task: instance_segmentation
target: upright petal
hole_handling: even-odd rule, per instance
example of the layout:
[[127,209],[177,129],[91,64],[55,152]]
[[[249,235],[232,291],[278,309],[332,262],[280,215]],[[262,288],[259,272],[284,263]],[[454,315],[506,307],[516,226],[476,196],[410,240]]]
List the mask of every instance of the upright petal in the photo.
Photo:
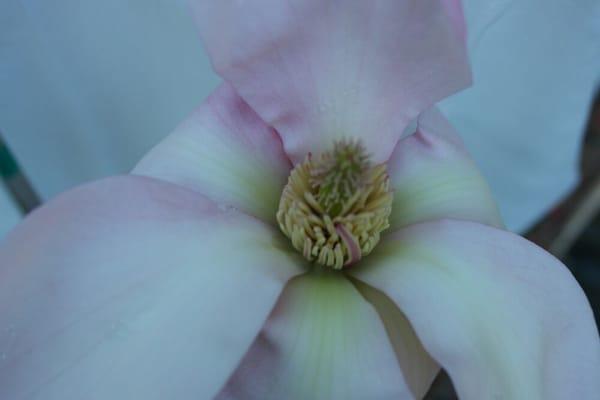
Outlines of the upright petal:
[[386,160],[406,125],[420,112],[434,103],[469,84],[470,75],[462,33],[462,19],[457,16],[457,1],[427,0],[383,0],[375,1],[303,0],[248,2],[228,0],[191,0],[201,34],[217,73],[232,83],[240,94],[261,117],[281,134],[285,149],[295,163],[302,160],[309,151],[318,152],[331,146],[332,140],[342,138],[362,138],[377,161]]
[[133,173],[163,179],[196,190],[216,202],[230,205],[266,221],[275,223],[275,214],[281,193],[287,179],[291,165],[283,150],[280,138],[274,130],[266,125],[235,92],[227,83],[219,88],[183,123],[174,132],[152,150],[134,169]]
[[220,399],[276,400],[280,399],[299,400],[394,399],[407,399],[414,398],[406,384],[383,325],[373,307],[365,301],[349,281],[339,273],[325,271],[321,273],[310,273],[292,279],[286,287],[273,312],[253,346],[221,394]]
[[452,127],[437,109],[433,108],[423,113],[419,118],[416,132],[400,141],[397,145],[388,163],[391,185],[394,190],[394,197],[390,221],[392,229],[397,229],[410,224],[443,218],[463,219],[501,227],[502,221],[489,188],[483,177],[463,146],[462,142]]
[[370,257],[369,264],[352,271],[355,276],[387,294],[407,316],[428,352],[447,370],[461,399],[595,399],[600,391],[600,341],[589,304],[574,278],[563,265],[547,253],[524,239],[508,232],[473,222],[446,220],[415,225],[399,231],[382,242]]
[[148,178],[119,177],[88,185],[63,195],[32,215],[10,235],[0,249],[0,399],[164,399],[211,398],[225,382],[260,330],[287,280],[299,272],[292,255],[276,248],[278,234],[259,221],[230,210],[222,211],[211,202],[189,190]]
[[448,16],[453,20],[453,24],[463,41],[467,41],[467,30],[466,23],[461,0],[441,0],[446,9]]

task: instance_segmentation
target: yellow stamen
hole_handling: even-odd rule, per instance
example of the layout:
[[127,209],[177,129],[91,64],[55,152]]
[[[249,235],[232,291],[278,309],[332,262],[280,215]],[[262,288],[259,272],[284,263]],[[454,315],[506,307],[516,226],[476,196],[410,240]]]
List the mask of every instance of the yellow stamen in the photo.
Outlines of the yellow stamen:
[[371,252],[380,239],[380,233],[389,227],[389,216],[391,212],[392,196],[385,164],[371,166],[368,156],[360,142],[341,141],[335,143],[332,151],[324,153],[317,158],[308,155],[305,160],[293,169],[281,197],[277,218],[281,229],[291,240],[293,246],[309,260],[336,269],[341,269],[354,263]]

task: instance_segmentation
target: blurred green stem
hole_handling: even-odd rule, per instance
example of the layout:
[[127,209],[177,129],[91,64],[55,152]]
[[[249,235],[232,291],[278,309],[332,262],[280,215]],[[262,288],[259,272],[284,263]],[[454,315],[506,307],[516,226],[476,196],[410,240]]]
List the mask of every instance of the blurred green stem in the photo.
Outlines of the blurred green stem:
[[25,175],[24,175],[15,158],[9,149],[0,132],[0,175],[9,193],[24,215],[26,215],[40,204],[40,200],[38,195]]

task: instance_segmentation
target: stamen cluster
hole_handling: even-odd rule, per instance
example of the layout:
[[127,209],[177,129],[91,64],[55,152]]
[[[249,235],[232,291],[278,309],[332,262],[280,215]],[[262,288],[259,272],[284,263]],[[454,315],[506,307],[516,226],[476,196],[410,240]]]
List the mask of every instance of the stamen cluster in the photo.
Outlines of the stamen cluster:
[[293,246],[309,260],[336,269],[341,269],[356,262],[363,256],[370,253],[379,241],[381,232],[389,227],[389,216],[391,212],[392,196],[385,164],[372,166],[363,146],[357,141],[341,141],[335,143],[332,151],[324,153],[317,158],[310,155],[293,169],[281,198],[277,218],[280,228],[291,240]]

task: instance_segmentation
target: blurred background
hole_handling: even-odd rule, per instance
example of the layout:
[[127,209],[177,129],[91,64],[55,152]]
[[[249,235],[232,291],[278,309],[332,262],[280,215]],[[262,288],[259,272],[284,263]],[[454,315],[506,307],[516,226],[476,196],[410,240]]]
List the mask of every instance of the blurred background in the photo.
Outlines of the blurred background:
[[[60,192],[87,181],[129,171],[141,157],[194,109],[219,83],[200,44],[183,0],[62,0],[51,2],[40,0],[3,0],[0,6],[0,220],[0,240],[29,211]],[[525,235],[564,260],[584,288],[599,318],[600,308],[600,110],[596,96],[600,75],[600,3],[596,0],[463,0],[474,80],[473,87],[447,99],[439,106],[459,132],[490,184],[509,229]],[[442,376],[431,391],[430,399],[453,399],[451,384]]]

